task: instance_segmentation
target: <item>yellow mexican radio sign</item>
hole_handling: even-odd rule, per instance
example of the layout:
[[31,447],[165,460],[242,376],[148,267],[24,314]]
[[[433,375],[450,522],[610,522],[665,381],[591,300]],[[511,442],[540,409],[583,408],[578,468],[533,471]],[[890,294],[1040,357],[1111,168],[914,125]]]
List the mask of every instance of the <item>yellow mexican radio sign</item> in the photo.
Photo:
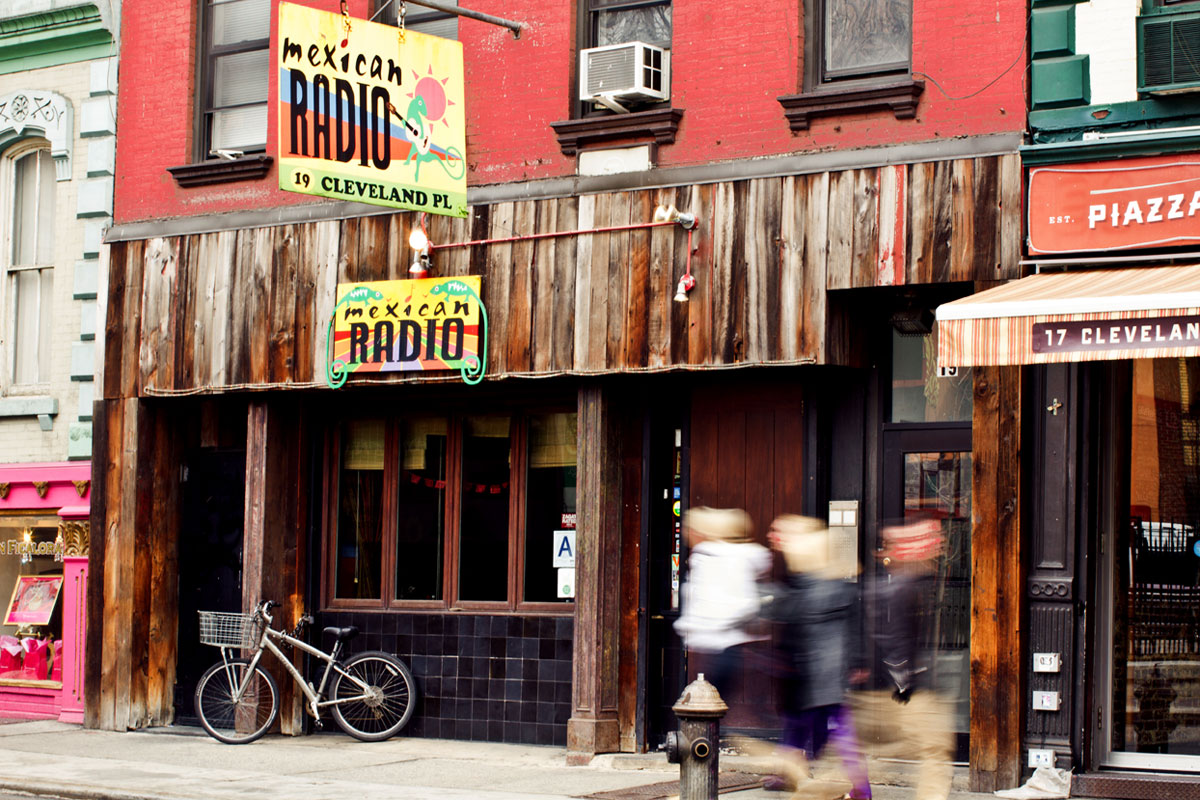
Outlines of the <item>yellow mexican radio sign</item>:
[[287,3],[279,3],[279,84],[278,109],[280,189],[307,194],[460,217],[467,217],[462,47],[459,42]]
[[487,313],[481,298],[481,277],[467,276],[338,284],[334,309],[327,330],[326,379],[330,388],[341,388],[350,373],[458,370],[465,383],[476,384],[482,380],[486,368],[487,348]]

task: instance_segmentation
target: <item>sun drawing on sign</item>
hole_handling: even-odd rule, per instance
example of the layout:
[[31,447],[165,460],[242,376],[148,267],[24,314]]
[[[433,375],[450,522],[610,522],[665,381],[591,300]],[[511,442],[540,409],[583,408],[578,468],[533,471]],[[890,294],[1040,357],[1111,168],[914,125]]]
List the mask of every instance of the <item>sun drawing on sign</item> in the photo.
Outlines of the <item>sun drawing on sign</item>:
[[465,163],[461,151],[454,147],[443,148],[433,143],[431,124],[440,121],[447,130],[450,126],[445,113],[453,102],[446,96],[445,85],[450,78],[439,80],[433,76],[431,66],[428,75],[422,76],[414,72],[416,81],[404,120],[404,135],[410,144],[409,154],[405,162],[415,161],[415,179],[419,181],[421,164],[425,162],[437,162],[453,180],[457,180],[465,175]]

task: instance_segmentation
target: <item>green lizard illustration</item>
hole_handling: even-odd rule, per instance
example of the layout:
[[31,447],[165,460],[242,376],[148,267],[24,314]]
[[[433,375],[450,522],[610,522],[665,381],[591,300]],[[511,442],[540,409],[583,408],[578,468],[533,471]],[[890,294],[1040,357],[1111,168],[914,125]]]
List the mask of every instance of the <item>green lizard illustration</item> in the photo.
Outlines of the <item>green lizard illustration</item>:
[[427,125],[428,109],[425,98],[418,94],[409,104],[406,116],[402,117],[405,138],[412,144],[405,162],[415,161],[415,169],[414,180],[419,182],[420,167],[423,162],[431,161],[439,164],[454,181],[461,178],[465,171],[465,164],[462,154],[454,147],[443,149],[431,143],[431,133]]
[[346,382],[348,375],[347,364],[339,359],[333,359],[334,326],[339,309],[352,303],[361,303],[365,305],[369,302],[383,299],[383,293],[365,286],[357,286],[341,298],[335,306],[331,314],[327,332],[327,343],[326,376],[328,385],[335,389],[340,388]]
[[460,368],[460,373],[465,383],[472,385],[478,384],[482,380],[486,365],[488,320],[487,313],[482,300],[472,287],[460,281],[450,280],[433,287],[430,291],[430,295],[444,295],[448,297],[456,297],[472,299],[477,303],[480,311],[480,324],[478,356],[468,356],[464,357],[465,365]]

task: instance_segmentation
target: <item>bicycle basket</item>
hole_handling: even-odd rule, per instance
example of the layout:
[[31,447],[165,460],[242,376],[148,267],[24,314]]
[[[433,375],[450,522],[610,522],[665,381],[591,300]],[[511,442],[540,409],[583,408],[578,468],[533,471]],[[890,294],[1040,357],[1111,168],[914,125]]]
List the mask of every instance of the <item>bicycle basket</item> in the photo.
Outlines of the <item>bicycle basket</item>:
[[221,647],[231,647],[252,648],[258,645],[261,634],[261,620],[255,620],[254,614],[198,611],[200,627],[200,640],[202,644]]

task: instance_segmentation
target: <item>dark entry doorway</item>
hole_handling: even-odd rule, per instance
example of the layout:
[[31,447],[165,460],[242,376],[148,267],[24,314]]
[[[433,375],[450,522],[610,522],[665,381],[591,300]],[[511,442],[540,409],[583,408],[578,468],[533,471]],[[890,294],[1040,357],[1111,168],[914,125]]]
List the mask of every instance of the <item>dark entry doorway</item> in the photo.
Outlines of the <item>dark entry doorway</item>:
[[245,450],[202,449],[194,451],[185,458],[181,496],[183,517],[180,529],[179,560],[179,630],[177,671],[175,689],[175,719],[180,724],[199,724],[193,710],[193,696],[196,684],[204,670],[220,657],[217,649],[199,644],[198,610],[239,612],[242,604],[241,585],[245,484]]
[[679,412],[662,412],[646,416],[643,440],[645,487],[643,498],[646,509],[643,522],[642,543],[646,566],[641,589],[643,617],[641,629],[646,632],[646,670],[644,684],[645,733],[644,740],[651,750],[663,743],[667,732],[677,727],[675,716],[671,708],[682,692],[685,675],[685,660],[680,638],[673,627],[680,613],[680,589],[682,560],[685,556],[680,516],[686,505],[686,427]]
[[[922,605],[920,631],[929,677],[926,684],[938,692],[948,705],[956,738],[956,761],[968,760],[970,660],[971,561],[971,486],[972,464],[970,423],[887,425],[883,433],[883,458],[882,527],[931,517],[940,523],[943,539],[940,557],[936,561],[930,596]],[[888,580],[884,565],[877,560],[866,569],[869,580]],[[877,551],[883,542],[876,542]]]

